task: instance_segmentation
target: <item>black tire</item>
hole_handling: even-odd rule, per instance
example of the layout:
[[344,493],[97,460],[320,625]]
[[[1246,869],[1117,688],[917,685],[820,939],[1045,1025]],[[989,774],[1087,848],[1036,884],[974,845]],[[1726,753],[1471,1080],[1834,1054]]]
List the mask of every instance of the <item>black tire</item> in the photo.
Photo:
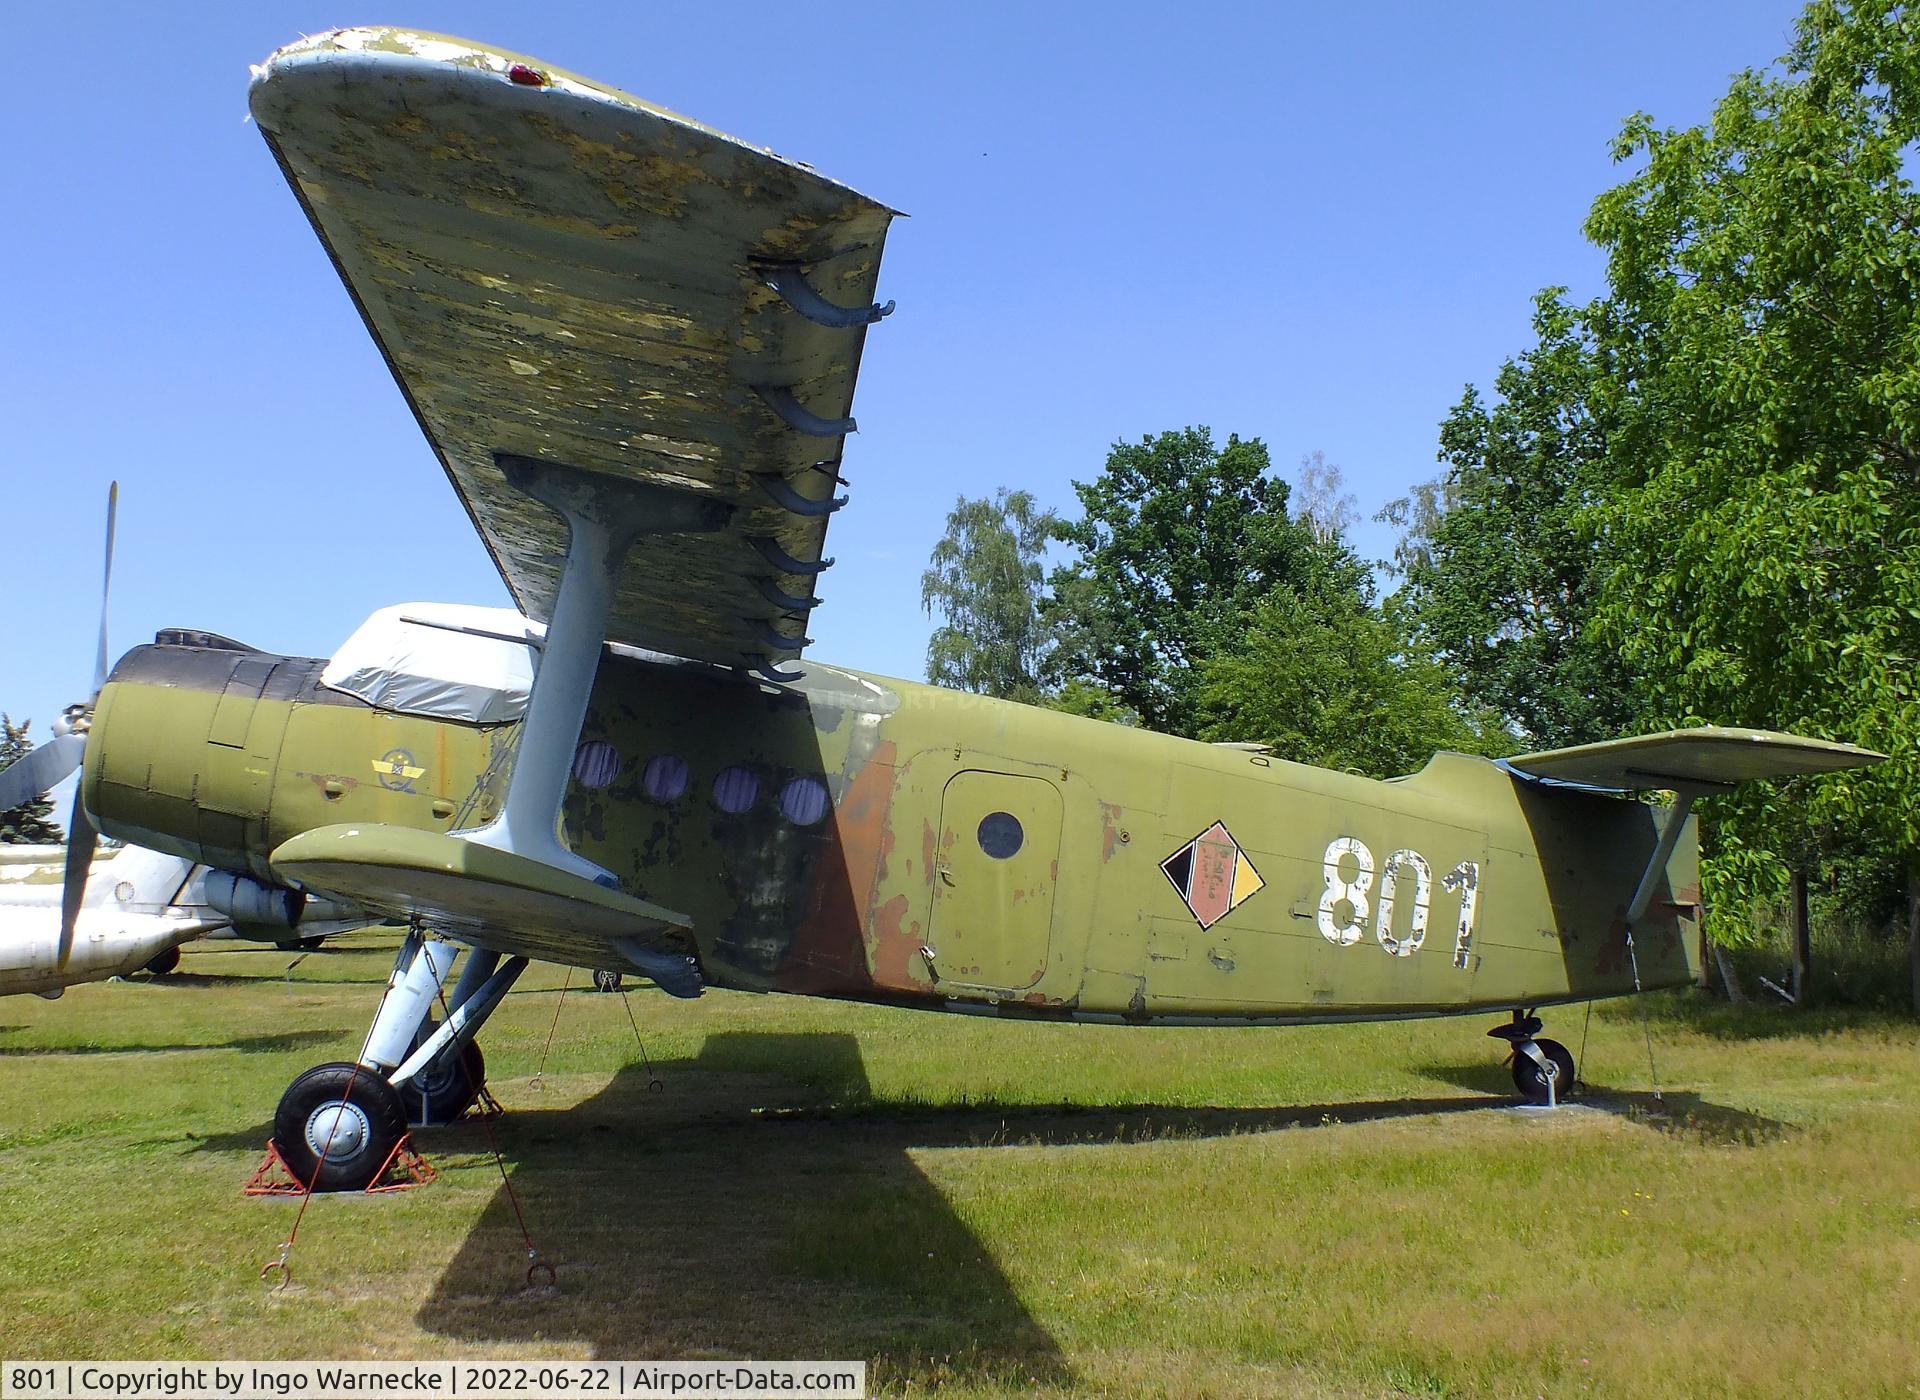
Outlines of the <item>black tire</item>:
[[397,1090],[410,1126],[439,1126],[455,1121],[472,1105],[485,1081],[485,1061],[477,1042],[469,1042],[458,1057],[442,1056]]
[[181,960],[180,948],[176,945],[164,949],[146,964],[144,970],[157,977],[168,975],[177,969]]
[[615,993],[621,991],[623,984],[623,975],[619,970],[600,969],[593,972],[593,986],[596,992],[605,993]]
[[[356,1191],[369,1186],[407,1131],[406,1115],[397,1091],[376,1071],[342,1062],[317,1065],[294,1080],[282,1097],[274,1115],[273,1144],[295,1178],[319,1191]],[[328,1105],[345,1105],[345,1117],[326,1112]]]
[[[1538,1038],[1533,1043],[1547,1060],[1552,1072],[1552,1097],[1555,1102],[1565,1101],[1573,1095],[1576,1076],[1576,1068],[1573,1056],[1560,1042],[1546,1038]],[[1543,1105],[1549,1102],[1549,1080],[1547,1074],[1531,1056],[1516,1045],[1513,1061],[1513,1076],[1516,1087],[1523,1098]]]

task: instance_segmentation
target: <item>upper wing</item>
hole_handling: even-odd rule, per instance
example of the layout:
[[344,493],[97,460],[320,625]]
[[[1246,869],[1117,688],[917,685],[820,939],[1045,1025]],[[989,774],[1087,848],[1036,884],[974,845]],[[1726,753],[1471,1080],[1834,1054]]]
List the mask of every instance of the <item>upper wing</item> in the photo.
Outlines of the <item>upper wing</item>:
[[1620,790],[1671,790],[1687,787],[1724,787],[1755,779],[1832,771],[1875,764],[1886,756],[1857,746],[1776,732],[1741,728],[1700,727],[1517,756],[1504,762],[1527,776]]
[[806,168],[620,92],[485,46],[406,30],[349,28],[288,45],[255,70],[250,107],[523,613],[548,619],[567,542],[560,518],[508,485],[495,454],[552,460],[697,494],[732,507],[721,535],[645,535],[629,553],[609,627],[610,639],[732,666],[797,656],[814,591],[858,367],[891,210]]

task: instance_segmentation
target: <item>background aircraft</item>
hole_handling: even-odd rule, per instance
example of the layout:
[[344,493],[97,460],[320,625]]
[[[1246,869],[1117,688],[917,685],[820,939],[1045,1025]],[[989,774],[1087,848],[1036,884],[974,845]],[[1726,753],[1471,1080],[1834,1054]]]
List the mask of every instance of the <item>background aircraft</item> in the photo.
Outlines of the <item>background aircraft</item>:
[[283,946],[314,947],[326,935],[366,926],[368,917],[330,906],[301,906],[294,923],[281,923],[294,906],[282,896],[274,903],[249,906],[230,873],[207,869],[186,858],[129,845],[98,852],[92,864],[68,951],[61,956],[62,899],[67,848],[55,846],[0,846],[0,996],[28,992],[55,999],[70,985],[145,970],[163,976],[178,966],[180,945],[200,937],[259,938]]

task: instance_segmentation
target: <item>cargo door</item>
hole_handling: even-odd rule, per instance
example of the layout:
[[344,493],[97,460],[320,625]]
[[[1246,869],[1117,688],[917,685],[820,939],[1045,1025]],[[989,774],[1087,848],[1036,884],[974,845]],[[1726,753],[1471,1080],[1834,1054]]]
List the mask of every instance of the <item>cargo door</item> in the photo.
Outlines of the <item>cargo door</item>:
[[1016,991],[1035,985],[1047,969],[1062,820],[1062,801],[1058,788],[1047,779],[981,770],[963,770],[950,779],[943,791],[929,944],[939,984]]

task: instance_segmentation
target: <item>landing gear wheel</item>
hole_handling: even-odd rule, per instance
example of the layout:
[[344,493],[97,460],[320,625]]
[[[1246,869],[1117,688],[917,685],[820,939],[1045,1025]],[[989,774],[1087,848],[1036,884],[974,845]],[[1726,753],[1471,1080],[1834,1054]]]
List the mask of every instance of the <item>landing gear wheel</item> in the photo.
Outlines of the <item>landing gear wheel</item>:
[[[443,1055],[398,1090],[409,1124],[413,1126],[443,1125],[457,1120],[476,1099],[485,1082],[485,1060],[477,1043],[469,1041],[457,1057]],[[429,1035],[433,1026],[424,1028]]]
[[1515,1084],[1522,1097],[1540,1105],[1550,1102],[1549,1083],[1553,1102],[1564,1102],[1572,1095],[1576,1076],[1576,1068],[1573,1056],[1561,1043],[1546,1037],[1532,1041],[1548,1062],[1546,1070],[1519,1044],[1515,1045],[1512,1072]]
[[178,946],[170,946],[158,954],[145,965],[145,971],[157,977],[168,975],[177,969],[181,959],[181,955]]
[[313,1067],[294,1080],[281,1099],[274,1116],[273,1144],[294,1177],[318,1191],[355,1191],[369,1186],[407,1131],[406,1114],[398,1093],[379,1072],[341,1061]]
[[605,993],[620,992],[623,984],[623,975],[619,970],[601,969],[593,972],[593,985],[596,992]]

